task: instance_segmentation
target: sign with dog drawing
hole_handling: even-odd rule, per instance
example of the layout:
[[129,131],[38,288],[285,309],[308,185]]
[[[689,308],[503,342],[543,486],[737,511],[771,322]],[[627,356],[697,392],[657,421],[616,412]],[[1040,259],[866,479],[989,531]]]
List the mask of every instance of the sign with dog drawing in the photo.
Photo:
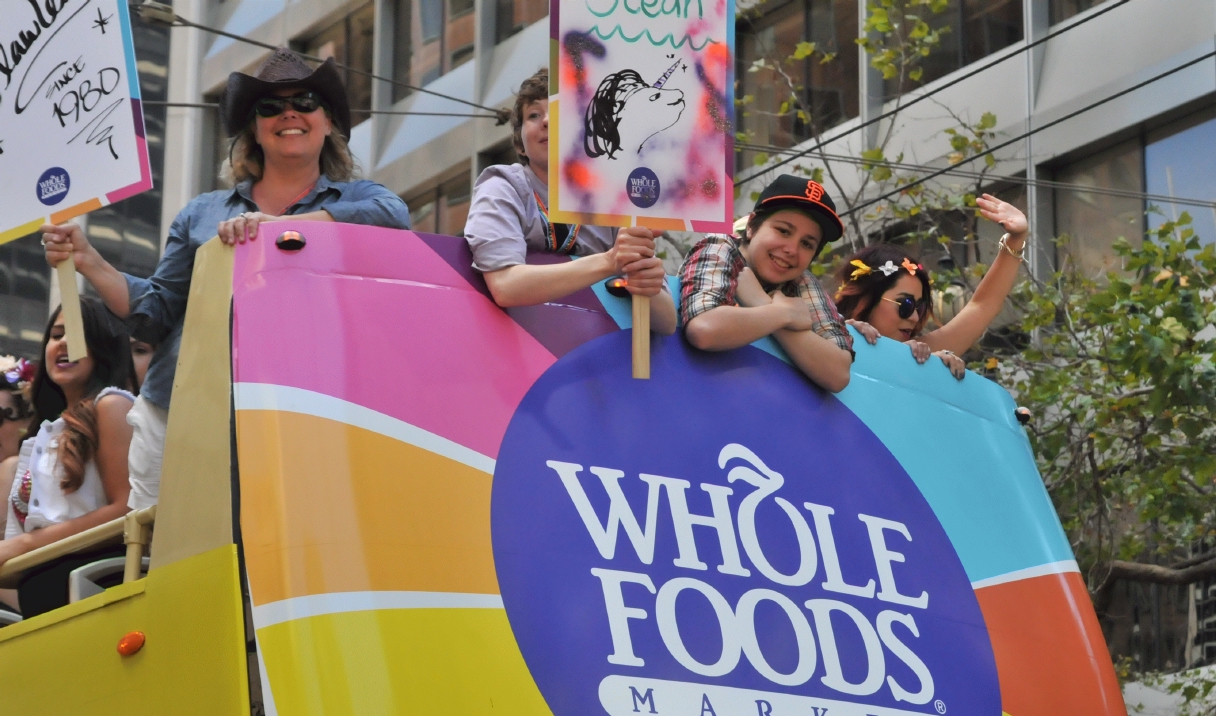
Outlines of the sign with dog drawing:
[[642,225],[664,230],[727,231],[733,219],[734,55],[734,1],[677,0],[649,3],[644,0],[551,0],[550,141],[550,211],[554,221],[614,226]]
[[152,182],[127,0],[85,0],[76,4],[61,0],[30,1],[7,4],[0,20],[0,149],[0,244],[31,233],[45,222],[59,223],[151,188]]

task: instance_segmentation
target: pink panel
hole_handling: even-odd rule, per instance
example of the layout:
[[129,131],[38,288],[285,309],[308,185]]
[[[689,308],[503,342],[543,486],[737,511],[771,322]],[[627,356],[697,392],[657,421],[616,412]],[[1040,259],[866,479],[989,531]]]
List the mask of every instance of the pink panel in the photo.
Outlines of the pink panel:
[[[264,225],[257,240],[237,248],[234,276],[234,359],[237,381],[275,384],[311,390],[371,408],[495,458],[506,426],[524,393],[556,358],[411,232],[336,224],[298,221]],[[285,252],[276,248],[273,239],[289,228],[301,232],[308,242],[303,251]]]

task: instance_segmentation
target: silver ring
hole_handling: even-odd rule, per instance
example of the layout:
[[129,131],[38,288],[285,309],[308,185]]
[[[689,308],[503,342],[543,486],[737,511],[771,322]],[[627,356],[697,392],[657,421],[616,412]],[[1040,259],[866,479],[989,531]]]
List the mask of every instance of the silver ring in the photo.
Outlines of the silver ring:
[[939,352],[952,356],[956,356],[955,355],[952,351],[945,349]]

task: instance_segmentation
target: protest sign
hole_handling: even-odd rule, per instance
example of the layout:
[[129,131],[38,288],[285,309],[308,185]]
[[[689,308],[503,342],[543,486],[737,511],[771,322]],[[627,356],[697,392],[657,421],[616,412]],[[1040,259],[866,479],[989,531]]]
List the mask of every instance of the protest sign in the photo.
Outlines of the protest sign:
[[0,22],[0,197],[0,244],[30,233],[46,222],[59,223],[151,188],[152,184],[127,0],[26,0],[6,3]]
[[734,45],[734,0],[551,0],[550,149],[550,214],[553,221],[614,226],[640,225],[662,230],[727,231],[733,219]]

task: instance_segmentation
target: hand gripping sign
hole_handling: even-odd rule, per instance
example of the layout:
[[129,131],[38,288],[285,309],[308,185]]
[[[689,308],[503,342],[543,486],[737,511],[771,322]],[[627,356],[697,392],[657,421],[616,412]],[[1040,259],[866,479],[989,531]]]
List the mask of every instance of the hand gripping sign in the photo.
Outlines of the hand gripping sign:
[[152,183],[127,4],[126,0],[16,0],[6,3],[0,19],[0,197],[0,244],[31,233],[45,222],[59,223],[151,188]]

